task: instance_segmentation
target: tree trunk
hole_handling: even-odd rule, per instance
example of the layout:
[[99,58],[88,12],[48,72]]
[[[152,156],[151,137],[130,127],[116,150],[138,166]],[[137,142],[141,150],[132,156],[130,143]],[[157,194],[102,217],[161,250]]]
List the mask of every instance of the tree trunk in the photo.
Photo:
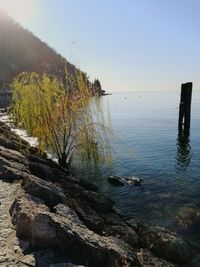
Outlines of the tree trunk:
[[69,164],[67,163],[67,159],[66,154],[62,154],[62,156],[58,158],[58,161],[59,165],[65,168],[69,168]]

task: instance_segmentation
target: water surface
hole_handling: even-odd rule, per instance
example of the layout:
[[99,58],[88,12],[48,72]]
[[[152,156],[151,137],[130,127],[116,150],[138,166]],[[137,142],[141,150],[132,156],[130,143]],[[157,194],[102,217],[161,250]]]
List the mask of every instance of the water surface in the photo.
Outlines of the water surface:
[[[199,121],[200,103],[200,92],[194,90],[192,101],[192,116],[190,136],[186,137],[182,137],[178,135],[177,127],[178,121],[178,109],[180,97],[180,92],[156,92],[134,93],[118,93],[101,98],[105,105],[109,102],[112,125],[116,136],[115,141],[115,150],[112,169],[104,168],[97,179],[102,192],[107,194],[115,200],[116,206],[125,217],[127,219],[132,219],[139,218],[164,226],[168,225],[175,217],[180,208],[191,203],[195,205],[200,206],[200,141],[200,125]],[[135,176],[143,179],[145,183],[140,187],[131,186],[119,187],[114,187],[107,183],[107,176],[112,174],[126,176]]]

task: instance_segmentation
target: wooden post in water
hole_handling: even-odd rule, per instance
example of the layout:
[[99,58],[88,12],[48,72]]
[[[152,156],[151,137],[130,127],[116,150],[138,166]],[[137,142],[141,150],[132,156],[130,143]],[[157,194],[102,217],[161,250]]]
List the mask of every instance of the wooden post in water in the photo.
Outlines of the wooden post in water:
[[191,106],[192,88],[192,82],[188,82],[181,85],[181,96],[179,108],[179,118],[178,127],[179,131],[185,130],[184,131],[185,133],[189,133],[190,128],[191,110]]

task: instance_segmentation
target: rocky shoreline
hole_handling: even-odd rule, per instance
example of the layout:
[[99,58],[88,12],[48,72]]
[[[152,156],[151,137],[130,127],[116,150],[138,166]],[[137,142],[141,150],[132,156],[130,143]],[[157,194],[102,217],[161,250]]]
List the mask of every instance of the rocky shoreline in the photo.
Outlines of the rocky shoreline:
[[4,123],[0,121],[0,178],[1,182],[0,199],[0,224],[1,228],[0,245],[1,249],[0,258],[0,266],[43,266],[62,267],[66,266],[111,267],[135,266],[152,267],[169,267],[182,266],[193,258],[200,248],[182,239],[174,231],[148,225],[142,222],[138,222],[133,225],[125,221],[117,212],[111,199],[99,193],[96,185],[87,180],[74,177],[65,169],[60,169],[56,163],[39,154],[36,148],[32,147],[18,136]]

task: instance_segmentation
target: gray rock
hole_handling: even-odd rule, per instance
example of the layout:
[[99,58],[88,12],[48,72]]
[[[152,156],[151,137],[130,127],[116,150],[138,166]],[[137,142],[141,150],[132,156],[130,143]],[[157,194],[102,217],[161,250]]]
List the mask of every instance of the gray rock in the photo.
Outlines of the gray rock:
[[0,158],[0,179],[5,181],[8,182],[12,182],[16,180],[22,180],[29,175],[30,175],[29,171],[24,165],[16,163],[12,163],[12,162],[2,158]]
[[138,177],[129,177],[115,176],[116,175],[107,177],[108,182],[113,185],[116,186],[120,186],[131,185],[140,186],[143,181],[143,179],[139,179]]
[[57,204],[59,205],[55,206],[55,209],[57,214],[62,216],[65,217],[69,217],[73,218],[74,221],[78,224],[83,224],[83,223],[79,218],[75,212],[67,206],[63,204]]
[[60,203],[64,203],[66,200],[65,196],[62,191],[59,187],[54,185],[52,182],[43,180],[35,176],[31,175],[27,175],[24,179],[24,190],[36,197],[37,197],[45,201],[46,205],[50,207],[54,207],[56,205]]
[[56,228],[53,221],[52,222],[51,216],[55,216],[53,214],[49,213],[39,213],[34,219],[31,226],[32,226],[31,231],[31,242],[34,247],[49,248],[57,246],[57,235]]
[[0,179],[11,182],[11,181],[19,179],[23,179],[24,175],[25,175],[28,173],[29,173],[27,161],[21,153],[17,151],[9,149],[3,148],[1,145],[0,148],[0,171],[1,169],[0,175]]
[[18,266],[31,266],[44,267],[48,267],[55,262],[55,254],[53,250],[49,249],[45,249],[39,250],[37,248],[37,250],[33,252],[30,254],[28,254],[24,257],[23,258],[20,265]]
[[2,133],[4,134],[0,134],[0,145],[8,149],[16,150],[17,151],[21,151],[23,150],[28,151],[30,147],[30,145],[25,141],[15,134],[10,131],[6,131]]
[[13,163],[19,163],[25,165],[27,165],[28,162],[24,155],[18,151],[10,149],[6,149],[5,147],[1,146],[0,147],[0,157],[1,157],[8,160]]
[[20,171],[10,167],[6,166],[2,166],[1,169],[0,175],[0,179],[5,181],[8,182],[13,182],[14,180],[18,180],[23,179],[23,173]]
[[178,267],[178,266],[160,258],[156,257],[149,251],[144,249],[140,249],[137,253],[138,259],[141,264],[142,267]]
[[135,254],[130,248],[130,247],[117,238],[108,237],[104,237],[96,234],[88,229],[87,227],[82,224],[77,223],[78,218],[79,217],[75,218],[73,212],[68,214],[68,217],[65,217],[47,212],[44,212],[37,215],[34,220],[32,224],[32,246],[47,246],[51,245],[56,244],[70,256],[74,260],[88,265],[86,266],[93,266],[98,267],[102,266],[109,267],[117,267],[140,266]]
[[113,210],[113,208],[114,202],[108,197],[102,194],[90,191],[83,191],[85,198],[88,203],[95,211],[102,212],[108,212]]
[[104,226],[104,221],[102,217],[102,212],[101,214],[97,211],[96,211],[91,207],[95,204],[87,202],[87,195],[92,192],[84,190],[85,189],[77,184],[79,183],[73,182],[73,181],[71,177],[67,177],[67,179],[60,181],[62,185],[62,189],[63,189],[67,200],[66,201],[67,205],[77,213],[79,217],[84,223],[88,228],[96,232],[97,233],[102,233]]
[[138,236],[133,227],[126,223],[123,219],[124,218],[112,212],[111,214],[111,212],[109,213],[102,214],[102,216],[105,222],[105,230],[106,234],[118,237],[128,244],[132,247],[134,248],[138,248],[139,247],[139,243]]
[[45,180],[49,180],[53,182],[55,182],[59,180],[63,175],[64,177],[64,173],[63,173],[57,169],[59,168],[53,168],[46,164],[35,162],[30,162],[29,165],[29,169],[32,174]]
[[74,203],[73,207],[79,217],[89,229],[95,232],[100,234],[101,233],[104,231],[105,223],[103,218],[96,212],[87,205],[88,204],[82,203]]
[[46,158],[46,155],[45,155],[42,157],[36,154],[30,154],[29,156],[28,154],[28,158],[27,156],[29,162],[33,163],[37,163],[47,165],[53,168],[57,168],[60,169],[59,165],[57,163],[50,159]]
[[89,230],[80,220],[74,211],[68,207],[63,205],[57,205],[56,210],[58,214],[50,213],[42,201],[26,194],[17,198],[13,204],[10,211],[12,216],[12,220],[17,230],[19,236],[28,238],[31,242],[32,247],[43,248],[58,247],[68,255],[73,262],[82,263],[88,266],[93,266],[98,267],[103,266],[107,267],[140,266],[135,254],[128,245],[116,238],[101,236]]
[[124,224],[123,226],[118,225],[110,226],[108,228],[106,232],[107,233],[113,236],[115,236],[119,238],[128,244],[132,247],[134,248],[138,248],[139,246],[138,236],[134,230],[128,226]]
[[108,182],[111,184],[115,186],[123,186],[127,184],[127,183],[126,179],[122,178],[123,177],[114,176],[111,176],[107,177]]
[[85,188],[86,190],[91,191],[98,192],[98,188],[97,184],[93,182],[88,180],[89,179],[81,178],[79,180],[79,185]]
[[49,211],[49,209],[44,203],[42,200],[25,193],[22,192],[21,195],[16,198],[11,207],[9,211],[12,218],[12,222],[16,229],[16,233],[18,237],[23,238],[21,239],[31,237],[32,221],[34,220],[35,216],[39,214],[40,212]]

